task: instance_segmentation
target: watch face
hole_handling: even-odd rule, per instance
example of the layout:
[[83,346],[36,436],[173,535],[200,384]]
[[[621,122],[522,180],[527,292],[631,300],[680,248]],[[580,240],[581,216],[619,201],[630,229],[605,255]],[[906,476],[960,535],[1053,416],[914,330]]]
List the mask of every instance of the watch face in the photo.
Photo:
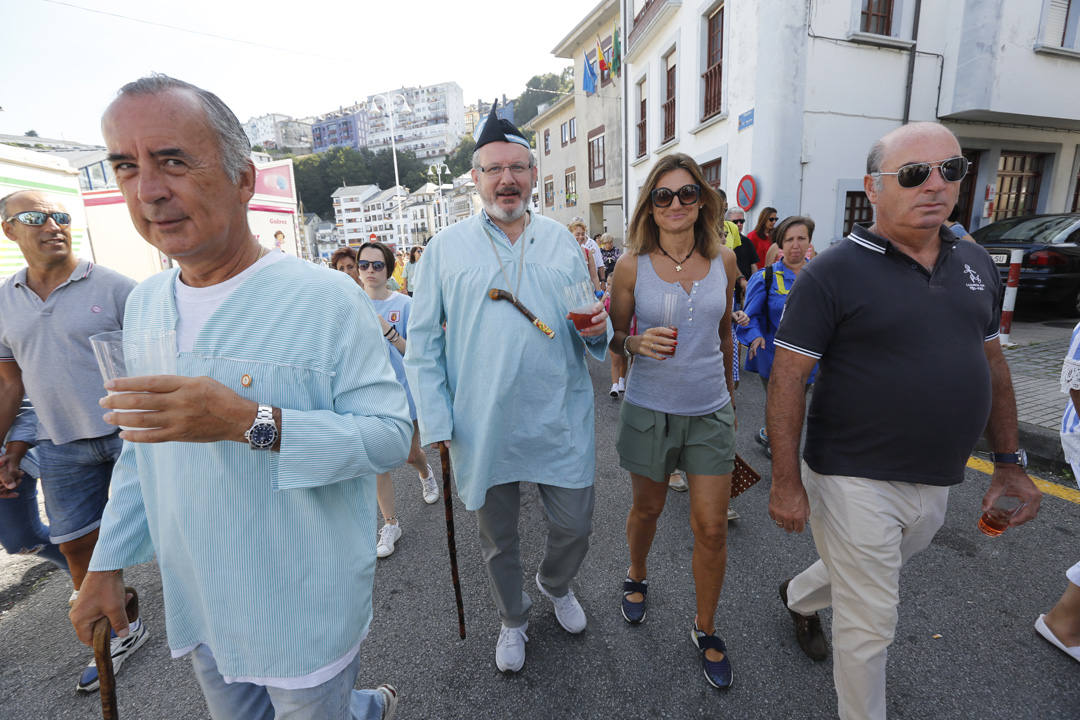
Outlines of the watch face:
[[249,431],[249,440],[252,445],[262,448],[272,445],[276,439],[277,433],[276,429],[272,423],[258,423]]

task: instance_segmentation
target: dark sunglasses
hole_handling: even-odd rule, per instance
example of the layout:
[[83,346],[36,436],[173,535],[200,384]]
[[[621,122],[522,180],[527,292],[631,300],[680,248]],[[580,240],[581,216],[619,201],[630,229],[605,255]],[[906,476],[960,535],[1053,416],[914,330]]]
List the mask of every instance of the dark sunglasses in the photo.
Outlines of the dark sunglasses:
[[730,221],[738,225],[742,225],[745,223],[745,219],[738,219]]
[[383,261],[372,261],[362,260],[357,263],[358,269],[365,271],[371,266],[376,271],[381,271],[386,267],[386,263]]
[[70,225],[71,217],[69,213],[63,212],[56,212],[48,213],[40,211],[25,211],[16,214],[6,219],[5,222],[17,221],[22,224],[30,226],[39,226],[44,225],[47,219],[51,218],[60,226],[66,226]]
[[913,188],[921,185],[929,179],[933,169],[938,168],[943,179],[948,182],[958,182],[966,176],[971,163],[961,155],[935,163],[912,163],[904,165],[894,172],[880,172],[872,173],[871,176],[895,175],[900,186],[906,188]]
[[671,205],[675,197],[678,196],[680,202],[683,206],[694,204],[699,200],[700,194],[700,186],[696,184],[687,184],[675,191],[662,187],[654,189],[650,194],[653,205],[657,207],[667,207]]

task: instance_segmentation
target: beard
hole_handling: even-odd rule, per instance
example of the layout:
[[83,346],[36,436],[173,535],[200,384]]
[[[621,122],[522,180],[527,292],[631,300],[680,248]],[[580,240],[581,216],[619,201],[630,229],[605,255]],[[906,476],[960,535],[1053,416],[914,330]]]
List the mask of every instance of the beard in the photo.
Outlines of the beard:
[[486,199],[482,198],[484,208],[489,216],[501,222],[508,223],[514,222],[519,219],[525,214],[527,207],[527,203],[524,194],[518,194],[519,204],[514,208],[508,210],[503,208],[498,202],[499,198],[498,193],[489,201]]

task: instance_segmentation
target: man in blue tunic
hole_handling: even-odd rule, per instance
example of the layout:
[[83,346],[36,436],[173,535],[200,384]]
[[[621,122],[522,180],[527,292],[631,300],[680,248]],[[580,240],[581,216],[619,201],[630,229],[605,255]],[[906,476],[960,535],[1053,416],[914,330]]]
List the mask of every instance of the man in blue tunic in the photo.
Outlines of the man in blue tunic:
[[[596,303],[591,325],[579,331],[568,318],[565,287],[590,281],[584,255],[564,226],[527,210],[538,173],[528,142],[510,122],[496,118],[494,107],[477,134],[472,175],[484,206],[480,214],[440,232],[428,246],[408,328],[410,339],[405,358],[406,374],[416,402],[422,443],[446,443],[454,463],[459,495],[468,510],[476,510],[483,558],[502,625],[496,649],[496,664],[501,671],[519,671],[524,662],[531,598],[524,592],[518,528],[520,482],[537,483],[546,514],[548,534],[544,557],[534,579],[539,591],[553,601],[558,622],[571,634],[585,629],[586,617],[570,586],[587,552],[593,508],[594,450],[593,392],[584,352],[602,361],[611,330],[602,306]],[[491,300],[490,290],[508,292],[510,300]]]
[[122,569],[158,556],[170,648],[174,657],[189,656],[213,718],[324,720],[389,720],[398,700],[392,686],[354,692],[362,643],[371,622],[376,528],[375,475],[405,462],[413,430],[403,389],[394,376],[371,301],[350,278],[261,247],[248,226],[247,209],[256,182],[248,141],[233,113],[212,93],[159,74],[125,85],[102,119],[109,158],[137,231],[180,266],[149,278],[133,290],[125,311],[124,340],[129,363],[140,339],[175,332],[179,375],[146,375],[109,381],[105,421],[119,425],[119,410],[144,410],[124,415],[123,445],[89,572],[71,617],[81,640],[89,642],[93,621],[107,615],[120,637],[127,636]]

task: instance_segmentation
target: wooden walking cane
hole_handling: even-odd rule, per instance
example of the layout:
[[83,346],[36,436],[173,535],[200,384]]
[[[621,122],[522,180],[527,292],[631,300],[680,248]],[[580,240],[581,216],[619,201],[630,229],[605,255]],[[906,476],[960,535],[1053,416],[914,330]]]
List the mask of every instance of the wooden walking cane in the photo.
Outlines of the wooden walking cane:
[[447,538],[452,580],[454,588],[459,626],[459,637],[464,640],[466,636],[463,605],[457,561],[451,482],[451,462],[448,448],[445,443],[439,442],[439,449],[442,469],[445,516],[447,531]]
[[[111,655],[111,626],[107,617],[101,617],[92,625],[93,645],[99,680],[99,691],[102,707],[102,715],[105,720],[118,720],[119,716],[117,707],[114,670]],[[138,595],[134,588],[126,587],[125,594],[130,594],[131,598],[126,605],[126,612],[129,623],[135,621],[139,616]]]

